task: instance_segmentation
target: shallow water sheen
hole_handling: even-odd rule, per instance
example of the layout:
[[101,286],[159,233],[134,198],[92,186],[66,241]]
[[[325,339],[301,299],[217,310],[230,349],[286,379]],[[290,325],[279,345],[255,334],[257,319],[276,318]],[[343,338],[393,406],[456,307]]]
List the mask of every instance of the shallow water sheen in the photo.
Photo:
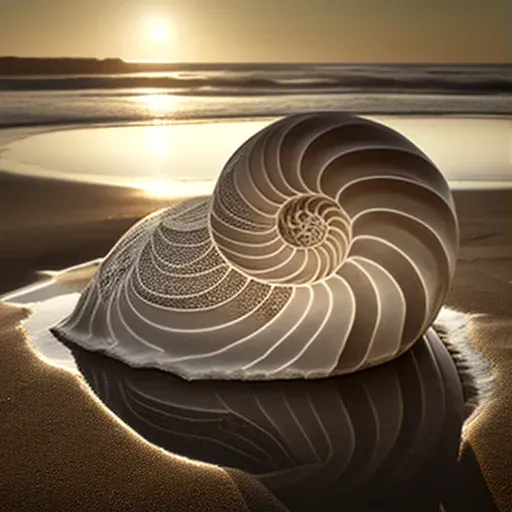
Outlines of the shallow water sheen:
[[[65,130],[37,134],[13,141],[0,148],[0,169],[19,174],[105,184],[136,187],[153,196],[184,197],[211,193],[215,182],[224,164],[235,150],[250,137],[274,119],[210,123],[156,124],[137,126],[107,127]],[[512,138],[512,122],[503,119],[367,116],[400,132],[423,150],[443,173],[453,188],[498,187],[511,186],[512,156],[509,149]]]

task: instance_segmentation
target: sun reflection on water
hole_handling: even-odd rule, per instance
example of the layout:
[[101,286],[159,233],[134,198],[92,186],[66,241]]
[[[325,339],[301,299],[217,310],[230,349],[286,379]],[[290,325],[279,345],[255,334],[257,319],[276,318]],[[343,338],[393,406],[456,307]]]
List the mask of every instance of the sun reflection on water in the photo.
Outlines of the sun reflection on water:
[[[214,179],[196,179],[192,178],[176,179],[169,178],[172,172],[184,173],[186,166],[182,168],[183,162],[179,159],[173,159],[179,168],[170,169],[170,163],[175,156],[193,141],[188,137],[176,137],[176,133],[169,129],[169,125],[158,120],[154,120],[151,126],[148,126],[144,132],[143,143],[147,157],[146,180],[130,180],[129,186],[138,189],[148,197],[159,199],[166,198],[179,200],[191,197],[209,195],[213,192],[214,184]],[[150,95],[151,99],[155,99],[155,95]],[[161,100],[156,100],[154,106]]]
[[138,103],[146,110],[147,114],[155,116],[167,115],[178,111],[182,99],[178,96],[175,95],[152,90],[141,90],[141,95],[135,96],[134,101]]
[[147,147],[152,158],[162,159],[168,155],[170,147],[170,139],[168,131],[165,125],[155,125],[146,131],[146,141]]

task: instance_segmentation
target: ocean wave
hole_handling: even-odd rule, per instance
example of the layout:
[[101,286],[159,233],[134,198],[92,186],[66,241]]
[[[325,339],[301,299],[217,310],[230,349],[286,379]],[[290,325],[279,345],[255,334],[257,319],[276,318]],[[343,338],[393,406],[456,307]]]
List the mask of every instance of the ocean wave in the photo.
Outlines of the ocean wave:
[[[155,120],[142,115],[116,116],[106,116],[99,114],[93,114],[88,116],[72,115],[57,115],[52,119],[43,119],[9,120],[5,122],[0,122],[0,130],[45,127],[52,129],[67,127],[95,127],[141,125],[153,125]],[[280,111],[263,113],[255,107],[254,110],[247,110],[243,112],[205,113],[188,113],[184,115],[178,114],[158,119],[161,124],[174,124],[183,122],[206,123],[242,120],[252,120],[273,119],[286,114],[291,114],[293,110],[284,114]],[[400,112],[390,109],[373,109],[367,112],[354,109],[346,109],[346,111],[356,111],[364,115],[379,116],[388,116],[427,117],[431,116],[452,118],[457,117],[472,117],[477,116],[485,118],[508,118],[507,114],[499,114],[486,109],[476,110],[469,112],[463,109],[453,109],[449,112],[426,108],[419,108]],[[308,112],[307,108],[301,111]]]
[[309,92],[322,93],[364,91],[371,92],[426,92],[480,94],[512,94],[512,68],[507,66],[491,68],[482,67],[468,68],[412,68],[375,66],[371,68],[315,66],[311,69],[302,67],[295,69],[275,69],[237,70],[220,68],[216,70],[183,70],[166,73],[111,75],[67,76],[30,76],[22,77],[0,76],[0,91],[58,91],[132,89],[163,89],[179,94],[217,95],[222,94],[255,94]]

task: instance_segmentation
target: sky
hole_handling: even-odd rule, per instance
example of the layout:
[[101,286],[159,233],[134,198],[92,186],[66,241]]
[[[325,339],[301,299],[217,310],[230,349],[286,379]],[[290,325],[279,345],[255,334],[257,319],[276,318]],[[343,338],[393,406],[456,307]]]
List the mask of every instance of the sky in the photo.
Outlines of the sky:
[[512,1],[508,0],[141,0],[0,0],[0,55],[47,57],[118,57],[128,60],[195,62],[479,62],[512,62]]

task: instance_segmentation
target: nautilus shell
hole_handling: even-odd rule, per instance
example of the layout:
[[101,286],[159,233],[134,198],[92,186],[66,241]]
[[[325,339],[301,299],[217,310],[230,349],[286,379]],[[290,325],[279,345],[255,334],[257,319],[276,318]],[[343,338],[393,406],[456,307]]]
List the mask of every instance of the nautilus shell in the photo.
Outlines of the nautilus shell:
[[107,256],[71,315],[52,330],[57,336],[91,350],[102,351],[133,366],[156,367],[189,379],[268,379],[317,378],[350,373],[394,359],[410,348],[426,331],[440,309],[454,273],[458,246],[458,226],[453,199],[447,182],[431,160],[421,150],[394,130],[372,121],[337,112],[294,115],[267,126],[241,146],[223,167],[212,196],[191,199],[147,217],[126,233]]

